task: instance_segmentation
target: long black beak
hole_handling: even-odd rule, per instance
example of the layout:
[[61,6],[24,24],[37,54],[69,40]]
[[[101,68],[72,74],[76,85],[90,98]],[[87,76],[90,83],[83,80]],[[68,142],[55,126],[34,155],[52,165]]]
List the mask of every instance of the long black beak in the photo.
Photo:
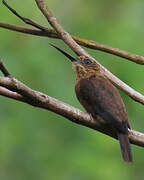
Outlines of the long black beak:
[[78,60],[67,53],[58,47],[50,43],[49,42],[50,45],[57,49],[57,50],[63,54],[69,59],[73,62],[76,61],[74,62],[78,61]]

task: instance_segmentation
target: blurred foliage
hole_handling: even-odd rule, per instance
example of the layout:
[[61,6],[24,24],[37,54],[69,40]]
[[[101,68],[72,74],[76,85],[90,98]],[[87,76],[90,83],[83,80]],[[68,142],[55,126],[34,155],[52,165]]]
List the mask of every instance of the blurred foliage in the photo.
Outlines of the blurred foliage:
[[[143,180],[144,173],[143,169],[144,163],[143,149],[139,147],[132,145],[133,154],[134,160],[133,164],[127,164],[123,162],[120,153],[118,141],[87,128],[73,124],[64,118],[50,112],[36,108],[30,106],[4,97],[0,97],[0,118],[0,179],[5,180],[29,180],[33,179],[38,180],[45,180],[49,179],[54,180],[122,180]],[[111,0],[77,0],[69,1],[65,0],[57,1],[49,0],[47,3],[53,12],[65,28],[72,34],[83,38],[90,39],[137,54],[143,55],[143,48],[144,43],[143,32],[144,27],[143,18],[143,14],[144,0],[123,0],[119,1]],[[60,100],[79,108],[83,109],[75,97],[74,90],[75,75],[71,67],[71,63],[53,48],[48,45],[48,42],[53,42],[69,52],[73,54],[62,41],[17,33],[0,28],[0,56],[12,75],[34,89],[45,93]],[[144,70],[142,66],[133,63],[121,58],[98,51],[88,50],[96,59],[112,72],[125,82],[142,94],[144,91],[144,87],[142,81]],[[143,118],[144,114],[143,110],[143,106],[135,102],[123,93],[120,92],[126,105],[130,122],[133,129],[143,132],[144,123]],[[36,6],[35,2],[27,0],[22,2],[18,0],[8,2],[24,16],[32,19],[43,25],[50,27],[45,19]],[[0,3],[0,21],[22,25],[24,24],[17,18],[13,15]]]

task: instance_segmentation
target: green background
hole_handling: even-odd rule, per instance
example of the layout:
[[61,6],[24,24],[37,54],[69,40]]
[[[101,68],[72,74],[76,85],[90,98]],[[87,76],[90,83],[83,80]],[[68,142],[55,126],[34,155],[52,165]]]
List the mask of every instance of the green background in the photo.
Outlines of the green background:
[[[66,119],[51,112],[33,107],[4,97],[0,97],[0,180],[29,180],[33,179],[38,180],[115,180],[143,180],[144,174],[144,152],[143,148],[132,145],[134,163],[130,164],[124,163],[121,157],[119,145],[117,141],[107,136],[93,130],[74,124]],[[143,10],[144,4],[144,0],[116,0],[75,0],[71,1],[63,0],[48,0],[48,5],[65,29],[72,34],[87,39],[92,40],[128,51],[139,55],[143,55],[144,38],[143,39],[144,22],[143,24],[144,15]],[[84,110],[76,99],[74,91],[75,75],[72,69],[71,64],[68,60],[54,49],[47,44],[51,42],[73,54],[65,44],[59,40],[33,36],[10,31],[0,28],[0,57],[12,75],[34,89],[43,92],[64,102]],[[88,52],[113,73],[126,83],[141,93],[144,92],[143,78],[144,72],[143,66],[139,65],[118,57],[98,51],[87,49]],[[132,129],[143,132],[144,127],[144,123],[143,119],[144,115],[143,106],[135,102],[122,92],[120,92],[127,108],[128,115]],[[17,0],[9,1],[11,6],[24,16],[30,18],[43,25],[50,27],[45,19],[38,9],[34,1],[27,0],[23,1]],[[0,21],[21,25],[24,25],[18,18],[13,15],[0,3]]]

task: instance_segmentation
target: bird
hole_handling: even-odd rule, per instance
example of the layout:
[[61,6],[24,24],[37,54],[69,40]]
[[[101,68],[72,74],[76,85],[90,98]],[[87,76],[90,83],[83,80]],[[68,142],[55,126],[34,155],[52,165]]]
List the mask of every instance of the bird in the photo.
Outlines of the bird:
[[99,116],[109,125],[111,126],[114,131],[120,143],[120,147],[123,159],[126,162],[132,162],[132,154],[129,140],[128,135],[128,127],[130,130],[130,126],[125,106],[121,97],[118,91],[115,87],[106,76],[102,72],[99,65],[94,60],[90,60],[87,56],[79,56],[76,58],[73,57],[69,54],[63,50],[56,46],[50,43],[49,44],[55,48],[69,59],[72,63],[74,67],[76,73],[76,77],[75,90],[76,96],[80,103],[85,109],[95,120],[97,116]]

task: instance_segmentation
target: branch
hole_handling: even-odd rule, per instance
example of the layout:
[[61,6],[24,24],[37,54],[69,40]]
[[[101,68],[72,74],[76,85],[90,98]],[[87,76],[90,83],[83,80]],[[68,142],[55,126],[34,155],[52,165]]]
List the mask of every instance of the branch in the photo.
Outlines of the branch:
[[[137,55],[121,50],[117,48],[113,48],[109,46],[104,45],[94,41],[90,40],[83,39],[73,36],[72,37],[77,43],[81,45],[89,48],[103,51],[114,55],[122,57],[138,64],[144,65],[144,57],[142,56]],[[41,30],[42,31],[36,31],[32,29],[28,29],[20,27],[20,29],[18,26],[13,29],[14,30],[25,33],[43,36],[45,36],[56,38],[56,37],[59,38],[61,37],[53,30],[51,30],[38,24],[31,20],[27,18],[23,17],[17,12],[7,4],[5,0],[2,0],[3,4],[15,15],[25,23],[37,28]],[[37,3],[39,7],[43,12],[43,13],[48,20],[48,16],[50,17],[52,15],[52,17],[54,17],[48,8],[47,7],[45,3],[46,2],[40,2],[40,4],[37,0]],[[10,26],[14,26],[12,25],[0,22],[0,27],[4,27],[12,30]],[[47,10],[42,10],[43,8],[43,6],[45,6]],[[51,25],[51,21],[49,21],[50,23]],[[48,12],[49,14],[47,17]],[[54,37],[53,37],[53,33],[54,35]],[[58,25],[58,23],[56,24]],[[58,28],[58,26],[56,27]],[[50,36],[49,34],[50,32]],[[48,33],[45,33],[46,32]]]
[[42,26],[27,18],[23,17],[16,11],[11,7],[9,6],[5,0],[2,0],[2,2],[11,12],[25,23],[29,25],[33,25],[32,26],[42,30],[45,31],[45,28]]
[[[64,29],[54,16],[46,4],[47,3],[43,0],[35,0],[39,8],[53,28],[54,28],[63,40],[66,44],[67,43],[70,48],[76,52],[76,54],[81,55],[87,55],[87,52],[83,51],[83,49],[78,46],[77,45],[72,39],[72,38],[69,33],[64,30]],[[110,47],[93,41],[91,41],[79,39],[79,40],[82,46],[83,45],[89,47],[93,49],[98,49],[109,53],[114,54],[118,56],[120,56],[133,61],[134,62],[140,64],[144,64],[144,57],[142,56],[137,55],[129,53],[119,49]]]
[[[96,117],[98,118],[94,119],[87,113],[83,112],[78,109],[73,107],[58,100],[40,92],[33,90],[21,82],[16,79],[12,77],[0,77],[0,95],[26,103],[33,106],[48,110],[60,115],[77,124],[85,126],[103,133],[110,136],[114,138],[117,138],[112,129],[109,125],[105,123],[105,121],[98,116]],[[130,129],[128,135],[131,143],[140,146],[144,147],[144,134],[141,133]]]
[[1,60],[0,62],[0,69],[2,73],[3,73],[5,77],[10,77],[11,75],[10,74],[3,64]]
[[49,29],[45,27],[42,28],[45,28],[45,31],[39,30],[28,28],[25,27],[12,24],[9,24],[4,22],[0,22],[0,27],[6,29],[22,33],[33,35],[48,37],[53,38],[60,38],[57,34],[53,29]]
[[35,0],[38,7],[46,18],[51,26],[52,26],[64,42],[79,56],[87,56],[91,58],[89,59],[93,59],[87,52],[76,43],[68,32],[64,30],[64,29],[61,25],[57,20],[56,17],[54,17],[52,13],[46,4],[47,3],[43,0]]
[[[98,50],[111,54],[121,57],[136,63],[139,64],[144,65],[144,56],[141,56],[124,51],[117,48],[115,48],[99,43],[92,40],[83,39],[72,35],[72,37],[79,45],[92,49]],[[60,39],[59,35],[54,31],[56,30],[45,28],[47,27],[42,27],[46,30],[45,31],[32,29],[30,28],[26,28],[22,26],[15,25],[6,23],[4,22],[0,22],[0,27],[3,28],[19,32],[32,35],[42,36],[51,38],[55,38]]]

